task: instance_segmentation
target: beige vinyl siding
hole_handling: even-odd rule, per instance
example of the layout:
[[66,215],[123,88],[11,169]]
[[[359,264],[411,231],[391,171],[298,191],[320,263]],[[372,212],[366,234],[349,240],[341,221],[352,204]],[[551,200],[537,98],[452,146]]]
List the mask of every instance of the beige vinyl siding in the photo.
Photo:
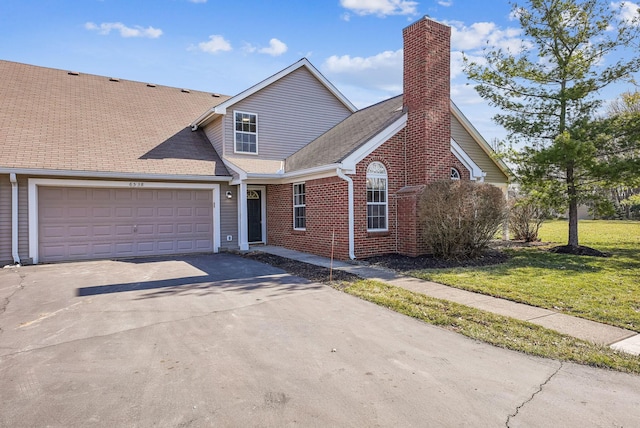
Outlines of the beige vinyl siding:
[[480,146],[466,130],[460,122],[452,115],[451,120],[451,136],[456,142],[486,174],[485,181],[491,183],[506,183],[508,179],[506,175],[501,170],[491,158]]
[[[258,154],[261,159],[284,159],[343,120],[351,113],[342,103],[307,70],[302,67],[227,109],[227,113],[224,119],[225,139],[225,155],[234,155],[234,111],[257,114],[258,118]],[[245,156],[256,156],[249,154]]]
[[207,137],[220,157],[224,156],[223,149],[223,141],[222,122],[222,118],[216,118],[213,122],[206,125],[204,131]]
[[[220,226],[221,232],[220,249],[235,250],[239,249],[238,236],[238,212],[237,208],[238,200],[238,186],[231,186],[225,183],[220,185]],[[232,199],[228,199],[226,195],[227,190],[232,192]],[[227,241],[227,235],[231,235],[233,239],[232,241]]]
[[13,259],[11,250],[12,234],[11,219],[12,211],[11,213],[12,195],[11,184],[8,175],[2,174],[4,175],[0,175],[0,264],[3,265],[13,262]]

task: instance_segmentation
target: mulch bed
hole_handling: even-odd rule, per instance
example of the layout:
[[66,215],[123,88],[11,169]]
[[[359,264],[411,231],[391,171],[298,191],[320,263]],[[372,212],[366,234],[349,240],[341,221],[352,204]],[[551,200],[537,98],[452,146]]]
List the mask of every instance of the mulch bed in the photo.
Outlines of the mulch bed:
[[[541,242],[528,243],[516,241],[497,241],[492,244],[492,248],[485,251],[480,257],[472,259],[467,258],[450,260],[438,258],[430,255],[412,257],[395,254],[391,254],[363,259],[358,262],[393,270],[400,273],[414,270],[489,266],[503,263],[509,260],[509,255],[500,250],[506,248],[540,246],[549,245]],[[335,282],[350,282],[360,279],[354,274],[338,270],[331,271],[327,268],[271,254],[256,251],[243,254],[244,257],[268,264],[281,269],[293,275],[307,279],[314,282],[326,283]],[[609,257],[606,253],[584,246],[577,247],[559,246],[547,250],[552,252],[603,257]]]
[[[393,254],[368,258],[359,261],[374,266],[379,266],[399,272],[421,269],[447,268],[471,266],[484,266],[502,263],[508,260],[508,255],[498,250],[488,250],[480,257],[476,259],[446,260],[429,256],[411,257]],[[244,257],[268,264],[281,269],[289,273],[315,282],[328,283],[332,281],[343,282],[350,282],[359,279],[356,275],[339,270],[331,270],[327,268],[271,254],[256,251],[243,254]]]
[[338,270],[335,270],[331,273],[329,268],[327,268],[271,254],[255,251],[244,254],[244,257],[252,259],[282,269],[290,274],[304,278],[314,282],[327,283],[332,281],[345,282],[351,282],[360,279],[354,274]]

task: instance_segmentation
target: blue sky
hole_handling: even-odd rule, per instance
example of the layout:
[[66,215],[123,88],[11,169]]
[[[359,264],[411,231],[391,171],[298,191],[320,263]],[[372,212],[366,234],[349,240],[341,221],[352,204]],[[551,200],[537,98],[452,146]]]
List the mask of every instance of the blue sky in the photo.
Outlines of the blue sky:
[[[234,95],[306,56],[348,99],[360,108],[402,92],[402,29],[425,14],[452,27],[452,98],[488,141],[505,135],[491,120],[492,111],[467,83],[460,67],[461,51],[474,57],[485,46],[514,46],[520,42],[518,23],[509,18],[511,7],[506,0],[287,0],[271,1],[245,0],[241,2],[213,0],[0,0],[0,59],[164,85]],[[633,88],[628,85],[615,88],[603,96],[612,97]]]

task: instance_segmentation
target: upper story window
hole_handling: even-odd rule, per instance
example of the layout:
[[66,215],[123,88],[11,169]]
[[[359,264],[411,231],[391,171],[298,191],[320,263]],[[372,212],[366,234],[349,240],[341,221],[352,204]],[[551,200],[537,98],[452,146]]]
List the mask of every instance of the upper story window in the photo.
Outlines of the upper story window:
[[451,169],[450,176],[451,180],[460,180],[461,176],[460,177],[460,172],[455,168],[452,167]]
[[257,115],[255,114],[236,111],[234,113],[235,153],[248,153],[257,154]]
[[306,230],[306,189],[305,183],[299,183],[293,185],[293,207],[294,229],[299,230]]
[[367,195],[367,231],[387,231],[388,208],[387,199],[387,171],[384,165],[380,162],[373,162],[368,166],[366,175]]

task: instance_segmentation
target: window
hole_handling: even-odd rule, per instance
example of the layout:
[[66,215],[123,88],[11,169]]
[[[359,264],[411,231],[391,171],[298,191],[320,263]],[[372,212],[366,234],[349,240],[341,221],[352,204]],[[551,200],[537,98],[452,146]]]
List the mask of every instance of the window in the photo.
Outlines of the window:
[[451,169],[450,176],[451,180],[460,180],[460,173],[457,169],[452,167]]
[[367,231],[387,231],[387,172],[385,166],[380,162],[373,162],[368,166],[366,175],[367,195]]
[[296,230],[306,230],[306,202],[305,183],[299,183],[293,185],[293,206],[294,228]]
[[257,115],[255,114],[234,111],[235,129],[235,152],[246,153],[252,153],[257,154]]

